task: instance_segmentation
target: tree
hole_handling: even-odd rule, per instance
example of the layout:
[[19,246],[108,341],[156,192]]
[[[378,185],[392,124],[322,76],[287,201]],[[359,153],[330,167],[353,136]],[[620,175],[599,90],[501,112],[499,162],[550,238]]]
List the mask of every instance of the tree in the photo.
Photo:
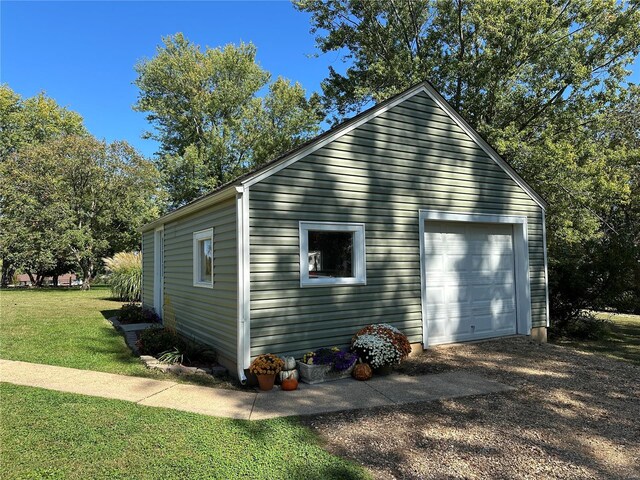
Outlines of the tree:
[[0,196],[0,242],[8,247],[14,264],[23,266],[36,281],[49,271],[54,270],[60,261],[71,260],[82,272],[83,288],[87,289],[100,259],[117,251],[133,249],[139,247],[139,236],[136,229],[159,213],[154,205],[157,192],[157,172],[152,164],[141,156],[125,142],[103,143],[88,135],[69,135],[21,149],[0,164],[0,178],[2,185]]
[[[630,237],[622,242],[626,221],[621,213],[633,211],[632,189],[637,189],[637,147],[630,141],[620,142],[620,129],[611,122],[615,112],[632,104],[638,93],[626,85],[627,67],[640,52],[640,6],[637,2],[597,1],[478,0],[428,1],[373,0],[364,2],[353,0],[298,0],[296,8],[312,14],[312,26],[320,52],[342,52],[350,64],[343,75],[332,67],[323,84],[324,104],[337,120],[374,101],[378,102],[420,81],[429,80],[445,97],[498,150],[549,203],[548,220],[549,265],[552,281],[552,313],[569,318],[585,307],[594,307],[605,286],[596,263],[612,262],[612,245],[637,252]],[[633,132],[625,131],[626,139],[633,138]]]
[[[252,44],[228,45],[223,48],[207,48],[203,51],[180,34],[164,38],[154,58],[139,63],[136,67],[138,76],[135,82],[141,91],[134,109],[148,113],[147,118],[156,130],[146,135],[159,141],[158,164],[173,207],[179,206],[236,177],[243,172],[304,141],[318,132],[318,125],[321,118],[319,99],[315,94],[307,101],[304,88],[281,78],[270,84],[270,75],[256,63],[256,49]],[[268,85],[268,93],[262,98],[256,95]]]
[[[81,115],[60,106],[52,99],[41,93],[33,97],[24,99],[13,91],[8,85],[1,84],[0,89],[0,164],[25,147],[45,142],[66,135],[82,134],[86,133]],[[19,253],[16,249],[20,241],[20,232],[4,232],[3,238],[0,244],[0,257],[2,257],[2,278],[0,284],[5,288],[15,273],[17,258],[29,258],[43,269],[45,265],[51,265],[55,263],[52,257],[44,258],[30,257],[25,249]],[[39,236],[35,236],[31,238],[32,244],[32,255],[35,251],[35,245],[39,240]],[[0,218],[5,214],[0,210]],[[39,281],[34,278],[33,282]]]

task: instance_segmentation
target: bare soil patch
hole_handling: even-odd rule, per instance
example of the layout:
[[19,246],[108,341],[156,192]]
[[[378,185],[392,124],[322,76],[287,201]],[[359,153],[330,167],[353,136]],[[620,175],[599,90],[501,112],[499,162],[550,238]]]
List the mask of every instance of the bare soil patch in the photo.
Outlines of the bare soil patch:
[[369,468],[376,478],[430,479],[453,478],[538,478],[584,479],[590,478],[640,479],[640,367],[604,357],[550,344],[539,344],[524,338],[518,337],[473,344],[437,347],[407,361],[401,368],[402,373],[413,375],[463,368],[518,388],[512,392],[436,402],[353,411],[306,418],[304,422],[321,435],[329,451],[354,460]]

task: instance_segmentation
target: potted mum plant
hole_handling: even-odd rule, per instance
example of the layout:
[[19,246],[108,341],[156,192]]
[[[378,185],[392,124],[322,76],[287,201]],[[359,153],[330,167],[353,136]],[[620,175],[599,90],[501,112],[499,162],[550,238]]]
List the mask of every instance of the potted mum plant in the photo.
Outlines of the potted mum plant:
[[358,356],[350,352],[341,350],[335,346],[331,348],[322,348],[304,355],[298,364],[301,380],[306,383],[313,384],[349,377],[357,361]]
[[267,391],[271,390],[273,387],[276,375],[284,368],[284,361],[278,356],[271,354],[263,354],[256,357],[251,364],[249,369],[251,373],[255,374],[258,380],[260,390]]
[[369,364],[376,374],[387,374],[391,372],[393,366],[398,364],[410,354],[411,348],[410,344],[406,336],[396,328],[388,324],[375,324],[365,327],[356,333],[352,339],[351,346],[351,351],[357,354],[364,362]]

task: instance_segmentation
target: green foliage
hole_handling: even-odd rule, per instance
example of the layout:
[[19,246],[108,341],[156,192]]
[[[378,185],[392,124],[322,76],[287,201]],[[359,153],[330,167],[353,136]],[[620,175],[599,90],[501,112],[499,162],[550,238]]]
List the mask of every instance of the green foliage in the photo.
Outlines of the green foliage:
[[158,360],[163,363],[172,364],[183,364],[185,357],[184,353],[180,351],[177,347],[173,347],[175,348],[159,353]]
[[82,117],[77,113],[60,106],[52,99],[41,93],[31,98],[23,99],[6,84],[0,84],[0,133],[0,162],[25,146],[44,142],[67,135],[82,134],[86,133]]
[[107,257],[103,258],[105,268],[108,273],[107,281],[116,299],[132,302],[140,301],[141,295],[142,271],[142,260],[140,252],[120,252],[111,257]]
[[597,1],[541,2],[534,0],[396,2],[384,0],[359,1],[351,0],[297,0],[296,7],[312,15],[312,26],[320,52],[338,52],[352,62],[343,74],[332,68],[323,84],[325,106],[338,119],[399,92],[420,81],[429,80],[466,119],[504,156],[549,203],[547,218],[552,307],[551,312],[559,322],[571,319],[586,306],[618,305],[621,309],[640,306],[640,255],[638,169],[640,162],[639,89],[625,83],[627,68],[640,51],[640,5],[636,2]]
[[[317,133],[321,118],[319,100],[315,94],[307,101],[304,88],[281,78],[270,84],[270,75],[256,63],[256,49],[252,44],[228,45],[222,48],[207,48],[203,50],[180,34],[165,37],[154,58],[142,61],[136,66],[137,78],[135,82],[141,92],[134,109],[148,113],[147,118],[156,130],[148,135],[160,142],[159,165],[172,206],[179,206],[236,177],[248,169],[254,167],[295,146]],[[268,92],[262,99],[256,93],[268,85]]]
[[[66,135],[86,134],[81,115],[59,106],[53,99],[42,93],[32,98],[24,99],[5,84],[0,84],[0,164],[16,155],[21,149],[50,141]],[[2,233],[0,224],[0,256],[2,260],[2,286],[9,284],[18,267],[32,273],[36,282],[41,281],[45,274],[52,275],[67,273],[72,267],[58,247],[43,248],[43,244],[50,243],[53,239],[45,232],[15,231]],[[10,189],[13,179],[0,176],[0,185],[3,189],[6,183]],[[43,212],[45,217],[56,212]],[[32,191],[24,191],[24,195],[29,195]],[[18,248],[16,242],[22,243]],[[25,264],[24,259],[30,259]]]
[[156,356],[162,353],[176,348],[180,351],[184,351],[187,345],[185,340],[180,337],[173,329],[159,328],[149,328],[144,330],[140,333],[137,345],[142,354]]
[[158,214],[154,203],[157,199],[157,172],[152,164],[139,155],[133,148],[124,142],[104,143],[84,134],[84,136],[67,136],[23,148],[0,164],[0,177],[3,187],[0,193],[0,243],[14,264],[25,269],[39,272],[52,268],[61,259],[73,262],[82,273],[85,288],[89,287],[89,281],[95,272],[98,259],[118,251],[139,248],[138,227]]
[[612,322],[606,319],[594,315],[586,311],[583,311],[562,323],[562,325],[554,325],[550,332],[550,337],[553,339],[563,338],[577,340],[604,340],[611,332]]
[[147,323],[160,323],[160,319],[156,313],[152,310],[147,308],[143,308],[141,305],[134,303],[129,303],[122,306],[122,307],[118,312],[118,321],[122,324]]

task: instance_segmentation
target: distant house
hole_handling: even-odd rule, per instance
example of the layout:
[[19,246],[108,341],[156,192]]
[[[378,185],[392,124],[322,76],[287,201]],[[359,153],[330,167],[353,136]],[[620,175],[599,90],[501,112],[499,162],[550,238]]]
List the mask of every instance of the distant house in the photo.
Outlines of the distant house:
[[[58,276],[57,285],[60,286],[67,286],[78,285],[78,279],[76,274],[71,273],[67,273],[62,275]],[[21,286],[33,286],[29,275],[25,274],[20,274],[16,276],[17,281],[16,285]],[[54,277],[45,277],[43,281],[43,285],[50,286],[54,284]]]
[[549,318],[545,226],[545,201],[491,148],[429,84],[422,83],[370,109],[270,163],[144,226],[143,230],[143,303],[165,318],[171,317],[180,332],[217,348],[221,361],[243,378],[252,358],[264,352],[296,355],[323,346],[346,346],[356,330],[369,323],[387,322],[401,329],[417,347],[518,334],[545,340]]

